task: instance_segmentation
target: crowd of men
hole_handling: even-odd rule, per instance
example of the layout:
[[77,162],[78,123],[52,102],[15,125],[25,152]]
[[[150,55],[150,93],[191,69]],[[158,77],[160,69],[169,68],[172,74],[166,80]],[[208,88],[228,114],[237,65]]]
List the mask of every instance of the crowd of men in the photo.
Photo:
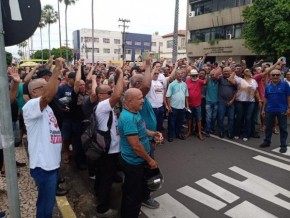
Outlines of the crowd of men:
[[[212,134],[216,134],[221,138],[227,137],[231,139],[247,141],[252,137],[259,138],[259,131],[265,132],[265,138],[260,147],[270,147],[272,133],[280,134],[280,153],[287,152],[287,117],[290,113],[290,73],[286,68],[286,61],[281,57],[272,65],[260,61],[249,67],[244,60],[237,64],[232,58],[216,63],[205,62],[206,55],[190,63],[185,57],[174,64],[169,60],[163,59],[153,62],[149,55],[140,66],[135,63],[117,67],[109,64],[99,63],[92,65],[86,64],[81,59],[73,65],[67,65],[62,58],[56,59],[53,67],[53,56],[47,64],[25,69],[10,67],[8,71],[10,76],[10,95],[12,111],[16,112],[15,129],[20,128],[21,139],[27,134],[30,172],[38,188],[37,217],[51,217],[55,201],[55,195],[65,195],[67,191],[59,188],[58,184],[62,182],[59,174],[60,162],[73,165],[80,170],[88,169],[88,176],[95,181],[95,190],[97,198],[97,217],[115,217],[118,212],[110,208],[110,195],[112,184],[121,169],[124,174],[123,189],[121,211],[121,218],[138,217],[141,205],[154,209],[160,206],[152,197],[144,182],[144,177],[149,169],[156,169],[158,165],[154,158],[154,151],[157,144],[172,143],[175,139],[184,140],[195,134],[201,142]],[[99,131],[110,131],[110,150],[97,161],[89,159],[85,154],[81,139],[84,123],[94,112]],[[3,153],[1,148],[0,161],[2,174]],[[164,118],[168,120],[169,125],[165,126]],[[163,135],[168,139],[166,143]]]

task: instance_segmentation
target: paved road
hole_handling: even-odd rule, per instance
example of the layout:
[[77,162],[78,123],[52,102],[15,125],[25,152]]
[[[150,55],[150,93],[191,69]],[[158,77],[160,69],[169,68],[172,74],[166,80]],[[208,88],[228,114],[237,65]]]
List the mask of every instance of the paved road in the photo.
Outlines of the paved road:
[[279,135],[273,135],[273,141],[271,147],[264,149],[258,148],[263,139],[250,139],[249,141],[220,139],[218,136],[212,136],[201,142],[194,135],[184,142],[177,139],[171,143],[167,143],[158,147],[156,151],[156,158],[165,177],[165,182],[162,189],[154,193],[154,197],[161,203],[161,207],[155,210],[142,208],[143,213],[142,217],[173,218],[188,218],[201,217],[205,218],[232,217],[257,218],[280,217],[286,218],[290,217],[290,147],[286,154],[279,154]]

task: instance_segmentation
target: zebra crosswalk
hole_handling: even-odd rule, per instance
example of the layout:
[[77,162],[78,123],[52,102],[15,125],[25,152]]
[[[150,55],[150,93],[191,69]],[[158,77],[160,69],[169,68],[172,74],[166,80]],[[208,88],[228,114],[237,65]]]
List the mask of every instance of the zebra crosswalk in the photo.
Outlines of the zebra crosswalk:
[[[203,178],[195,182],[195,185],[186,185],[175,190],[178,193],[190,200],[189,202],[201,204],[213,210],[217,213],[228,217],[239,218],[272,218],[279,217],[272,212],[274,211],[269,212],[267,207],[263,208],[254,204],[250,199],[243,199],[239,194],[232,191],[237,189],[227,190],[225,187],[231,186],[237,188],[243,192],[249,193],[262,200],[273,204],[289,212],[289,218],[290,216],[290,191],[263,178],[256,175],[237,166],[231,166],[225,173],[217,172],[212,174],[210,178]],[[162,218],[188,218],[205,217],[204,214],[197,214],[197,212],[191,210],[183,204],[182,197],[180,201],[172,197],[172,195],[179,196],[175,194],[166,193],[157,197],[156,200],[160,202],[160,208],[153,210],[142,207],[142,211],[147,217]],[[267,157],[261,155],[253,156],[254,160],[270,165],[283,170],[288,174],[290,170],[290,164]],[[234,172],[238,177],[232,178]],[[222,181],[217,184],[216,185],[215,180]]]

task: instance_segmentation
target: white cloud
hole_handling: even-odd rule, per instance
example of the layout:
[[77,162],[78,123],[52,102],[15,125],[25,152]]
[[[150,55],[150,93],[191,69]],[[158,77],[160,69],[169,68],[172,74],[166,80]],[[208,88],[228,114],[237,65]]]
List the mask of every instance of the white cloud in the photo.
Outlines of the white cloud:
[[[98,0],[94,2],[94,11],[95,17],[94,21],[95,29],[99,29],[115,31],[122,31],[118,26],[120,24],[117,19],[121,18],[125,18],[130,20],[128,31],[129,32],[151,34],[157,31],[162,35],[173,32],[174,24],[175,0],[148,0],[144,1],[136,0]],[[91,0],[78,0],[76,4],[68,7],[68,38],[70,45],[72,38],[72,31],[84,28],[91,28]],[[179,29],[185,29],[186,17],[186,6],[187,0],[180,0],[179,9]],[[51,47],[58,47],[59,45],[58,23],[51,25]],[[61,24],[62,44],[65,44],[65,7],[63,3],[60,4]],[[33,49],[36,50],[40,49],[40,36],[38,28],[33,37]],[[43,28],[43,47],[48,49],[48,37],[47,28]],[[57,0],[41,0],[42,7],[47,4],[51,4],[57,11]],[[7,47],[6,50],[13,53],[13,55],[17,55],[18,46],[13,46],[11,47]]]

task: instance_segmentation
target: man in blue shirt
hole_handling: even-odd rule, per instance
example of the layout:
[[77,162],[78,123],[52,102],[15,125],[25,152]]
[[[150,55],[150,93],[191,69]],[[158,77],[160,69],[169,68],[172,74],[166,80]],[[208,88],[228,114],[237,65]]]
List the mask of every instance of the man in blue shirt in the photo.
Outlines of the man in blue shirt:
[[121,211],[121,217],[127,218],[128,217],[138,217],[142,202],[146,193],[146,187],[144,187],[144,175],[146,168],[150,167],[152,169],[157,168],[157,163],[150,155],[151,148],[148,135],[156,140],[161,141],[163,137],[161,133],[148,130],[145,126],[145,122],[139,112],[142,108],[144,101],[142,93],[138,88],[130,88],[125,92],[123,109],[119,118],[118,125],[121,143],[121,163],[125,176],[125,180],[123,185],[123,189]]
[[280,153],[285,153],[287,150],[287,144],[286,142],[288,134],[287,129],[287,118],[290,114],[290,88],[287,82],[280,80],[281,74],[281,70],[275,69],[270,73],[270,77],[271,81],[266,87],[265,92],[265,103],[262,109],[262,116],[266,116],[266,126],[265,137],[264,142],[259,146],[263,148],[270,146],[271,142],[272,130],[274,122],[275,117],[277,117],[280,131]]

